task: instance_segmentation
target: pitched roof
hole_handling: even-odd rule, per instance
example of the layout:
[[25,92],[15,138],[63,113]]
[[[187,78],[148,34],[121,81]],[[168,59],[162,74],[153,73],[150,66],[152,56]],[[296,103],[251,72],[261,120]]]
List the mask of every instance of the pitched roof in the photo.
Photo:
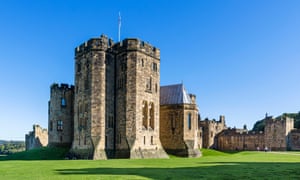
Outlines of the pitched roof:
[[181,104],[192,104],[192,102],[189,95],[183,85],[184,84],[174,84],[176,85],[161,86],[160,89],[160,105]]

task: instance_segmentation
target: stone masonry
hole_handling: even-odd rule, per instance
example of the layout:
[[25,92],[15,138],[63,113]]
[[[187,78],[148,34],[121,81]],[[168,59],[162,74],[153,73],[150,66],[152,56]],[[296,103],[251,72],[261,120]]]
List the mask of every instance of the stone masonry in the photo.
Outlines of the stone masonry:
[[66,84],[52,84],[50,90],[50,100],[48,104],[49,108],[48,117],[48,126],[49,146],[70,147],[72,143],[73,139],[73,111],[74,101],[73,103],[74,95],[74,86],[70,86]]
[[160,50],[138,39],[126,39],[121,42],[114,44],[112,40],[103,35],[101,37],[91,39],[79,46],[75,50],[75,86],[74,91],[69,91],[74,93],[72,100],[66,100],[67,104],[73,102],[73,107],[68,111],[64,111],[58,102],[63,94],[62,90],[55,86],[50,89],[59,89],[51,94],[49,109],[49,128],[52,121],[63,120],[63,129],[49,134],[51,141],[60,143],[60,146],[65,138],[62,133],[67,134],[66,143],[72,142],[72,146],[70,154],[78,158],[101,159],[114,158],[166,158],[167,156],[160,142],[159,135],[159,110]]
[[203,132],[202,137],[203,144],[203,148],[214,148],[215,140],[215,136],[219,133],[226,129],[227,129],[225,122],[225,116],[220,116],[219,121],[214,120],[210,120],[206,118],[205,120],[199,122],[199,126],[202,127]]
[[160,107],[160,138],[163,146],[168,153],[180,156],[191,157],[198,157],[202,155],[199,150],[201,146],[200,144],[201,140],[200,135],[201,133],[199,129],[198,123],[198,119],[199,115],[198,108],[196,104],[196,96],[192,94],[187,94],[186,90],[182,84],[177,85],[161,86]]
[[282,151],[289,150],[298,150],[300,142],[298,130],[294,130],[294,119],[286,117],[273,118],[269,116],[265,118],[265,127],[264,132],[259,132],[249,131],[246,129],[230,129],[224,130],[217,135],[215,139],[215,148],[219,150],[264,150],[265,148],[268,150]]

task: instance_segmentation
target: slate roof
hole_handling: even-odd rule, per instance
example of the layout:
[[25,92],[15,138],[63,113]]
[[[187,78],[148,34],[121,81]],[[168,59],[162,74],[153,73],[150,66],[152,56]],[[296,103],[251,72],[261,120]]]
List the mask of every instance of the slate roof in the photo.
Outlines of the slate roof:
[[161,86],[160,89],[160,105],[164,105],[179,104],[192,104],[192,102],[189,95],[183,85],[184,84],[174,84],[176,85]]

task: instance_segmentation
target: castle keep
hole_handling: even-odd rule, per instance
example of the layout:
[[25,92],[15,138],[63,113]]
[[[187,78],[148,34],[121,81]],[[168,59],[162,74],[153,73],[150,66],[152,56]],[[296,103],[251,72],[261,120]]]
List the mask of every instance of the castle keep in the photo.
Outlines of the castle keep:
[[[79,46],[75,50],[75,87],[64,85],[59,86],[55,84],[51,86],[51,96],[49,104],[49,145],[71,145],[71,155],[81,158],[104,159],[113,157],[122,158],[163,158],[167,156],[161,144],[160,137],[160,121],[159,117],[160,111],[160,50],[138,39],[126,39],[121,42],[114,44],[112,40],[103,35],[101,37],[91,39]],[[196,126],[197,119],[195,113],[193,121]]]

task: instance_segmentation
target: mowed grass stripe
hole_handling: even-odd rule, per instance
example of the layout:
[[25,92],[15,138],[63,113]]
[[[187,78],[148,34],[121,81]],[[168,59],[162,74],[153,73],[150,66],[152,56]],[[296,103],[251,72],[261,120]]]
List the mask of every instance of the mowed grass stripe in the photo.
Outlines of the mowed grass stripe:
[[[203,157],[199,158],[180,158],[172,156],[170,159],[123,159],[101,160],[96,161],[92,160],[18,160],[6,160],[1,157],[0,166],[0,175],[1,179],[242,179],[300,179],[300,173],[299,169],[300,161],[300,157],[289,153],[283,154],[264,152],[245,152],[227,153],[202,149]],[[48,152],[44,148],[43,152]],[[46,156],[39,154],[44,158]],[[38,159],[36,157],[30,159]]]

